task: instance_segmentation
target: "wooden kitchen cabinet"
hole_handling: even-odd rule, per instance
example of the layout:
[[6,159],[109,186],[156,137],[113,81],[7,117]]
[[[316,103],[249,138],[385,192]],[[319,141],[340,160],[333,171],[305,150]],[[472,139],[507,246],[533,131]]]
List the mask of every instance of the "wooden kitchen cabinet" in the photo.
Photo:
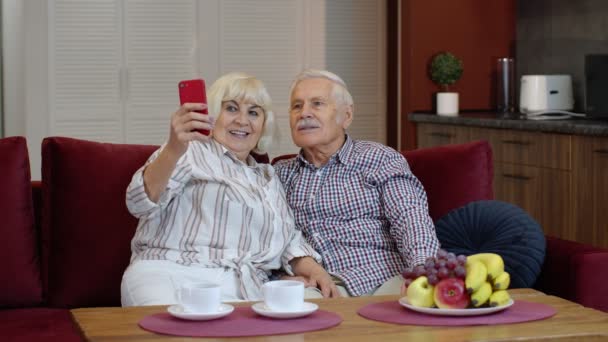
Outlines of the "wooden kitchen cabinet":
[[576,240],[576,230],[577,226],[573,224],[572,193],[572,172],[568,171],[556,169],[540,168],[541,172],[540,176],[541,182],[541,197],[540,204],[541,210],[539,223],[541,223],[546,234],[552,236],[558,237],[569,240]]
[[523,209],[540,223],[542,216],[542,177],[540,168],[521,165],[509,164],[508,163],[494,162],[494,191],[495,199],[515,204]]
[[[490,128],[459,126],[460,130],[454,129],[457,127],[439,124],[419,123],[423,127],[418,135],[421,148],[440,145],[448,139],[433,139],[431,133],[441,133],[450,134],[450,140],[461,142],[479,140],[487,140],[492,147],[494,163],[494,187],[495,199],[515,204],[527,212],[539,223],[546,234],[572,240],[578,239],[580,225],[574,224],[573,171],[573,136],[565,134]],[[597,170],[602,160],[598,160],[593,169]],[[608,163],[608,153],[604,162]],[[468,140],[462,141],[467,136]],[[608,165],[603,166],[608,170]],[[603,211],[608,212],[608,207]]]
[[538,160],[541,153],[541,142],[538,134],[530,132],[523,132],[495,129],[491,129],[471,128],[471,140],[487,140],[491,144],[494,158],[495,161],[513,163],[524,165],[538,165]]
[[608,248],[608,138],[603,137],[576,136],[573,151],[573,177],[574,181],[573,186],[574,207],[576,230],[576,240]]
[[494,176],[495,199],[515,204],[523,209],[539,222],[546,234],[573,240],[575,236],[572,227],[572,219],[573,215],[571,207],[572,198],[571,169],[571,135],[485,128],[470,128],[471,140],[487,140],[492,146],[495,169]]
[[495,199],[515,204],[531,215],[542,227],[545,234],[573,240],[575,236],[572,230],[571,191],[571,176],[569,171],[507,163],[495,162],[494,181]]
[[536,132],[482,128],[470,128],[470,134],[471,140],[486,140],[491,144],[495,161],[525,165],[567,170],[571,169],[571,135]]
[[437,146],[442,145],[463,143],[471,141],[469,134],[469,128],[462,126],[427,124],[420,123],[417,127],[417,143],[419,148]]

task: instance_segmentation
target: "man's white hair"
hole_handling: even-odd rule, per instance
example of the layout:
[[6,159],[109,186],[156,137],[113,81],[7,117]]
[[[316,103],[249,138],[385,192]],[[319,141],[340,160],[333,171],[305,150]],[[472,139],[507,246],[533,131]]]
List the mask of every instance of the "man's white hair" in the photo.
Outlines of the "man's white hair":
[[334,85],[332,89],[332,94],[334,98],[338,103],[350,106],[354,105],[353,104],[353,100],[351,95],[347,88],[345,82],[337,75],[333,73],[326,70],[308,69],[299,73],[296,77],[292,83],[290,91],[290,96],[292,95],[294,90],[298,83],[304,80],[309,79],[323,78],[331,81]]

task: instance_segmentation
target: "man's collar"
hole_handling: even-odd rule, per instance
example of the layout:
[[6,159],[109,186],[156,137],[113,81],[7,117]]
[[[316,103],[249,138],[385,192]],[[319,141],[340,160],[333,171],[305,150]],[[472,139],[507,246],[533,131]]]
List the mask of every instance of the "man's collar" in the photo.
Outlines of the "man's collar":
[[[338,151],[331,156],[327,164],[331,163],[333,159],[345,165],[347,165],[350,159],[352,148],[353,150],[354,143],[348,134],[345,134],[345,141]],[[304,156],[304,152],[302,148],[297,157],[300,162],[306,165],[312,165]]]
[[354,145],[353,141],[348,134],[345,134],[345,142],[341,148],[337,153],[337,157],[340,162],[345,165],[349,163],[351,155],[352,150]]

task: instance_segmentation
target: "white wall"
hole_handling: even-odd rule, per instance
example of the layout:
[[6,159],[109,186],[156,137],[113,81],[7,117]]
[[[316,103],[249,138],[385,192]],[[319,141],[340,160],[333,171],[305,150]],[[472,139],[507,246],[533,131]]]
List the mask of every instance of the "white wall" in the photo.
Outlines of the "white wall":
[[2,18],[3,64],[3,97],[4,105],[3,109],[4,113],[4,130],[5,136],[25,135],[24,95],[23,47],[24,47],[23,32],[23,0],[2,0]]
[[41,142],[48,132],[47,103],[48,105],[47,77],[48,73],[47,60],[47,23],[46,0],[2,0],[3,40],[3,84],[5,136],[27,136],[32,179],[38,181],[41,177]]
[[48,39],[47,0],[26,0],[24,4],[24,19],[25,27],[23,36],[25,41],[24,48],[24,87],[25,91],[24,106],[25,125],[30,161],[32,179],[41,179],[41,143],[44,137],[49,136],[48,97]]

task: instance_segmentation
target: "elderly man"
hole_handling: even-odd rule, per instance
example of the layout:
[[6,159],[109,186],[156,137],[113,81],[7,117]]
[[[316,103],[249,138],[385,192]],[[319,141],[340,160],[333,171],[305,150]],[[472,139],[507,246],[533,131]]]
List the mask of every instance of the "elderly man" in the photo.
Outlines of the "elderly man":
[[[429,215],[426,194],[421,184],[411,171],[404,157],[397,151],[378,143],[354,140],[346,132],[353,119],[353,101],[342,78],[328,71],[308,70],[298,75],[292,85],[290,101],[290,123],[293,142],[302,149],[295,158],[278,162],[274,167],[285,188],[288,202],[294,213],[296,224],[303,232],[307,240],[322,256],[324,267],[334,278],[338,290],[342,296],[398,294],[403,282],[400,274],[405,267],[423,264],[428,256],[435,256],[439,245],[432,220]],[[335,296],[335,287],[320,289],[324,296]],[[301,279],[316,287],[316,279]]]

